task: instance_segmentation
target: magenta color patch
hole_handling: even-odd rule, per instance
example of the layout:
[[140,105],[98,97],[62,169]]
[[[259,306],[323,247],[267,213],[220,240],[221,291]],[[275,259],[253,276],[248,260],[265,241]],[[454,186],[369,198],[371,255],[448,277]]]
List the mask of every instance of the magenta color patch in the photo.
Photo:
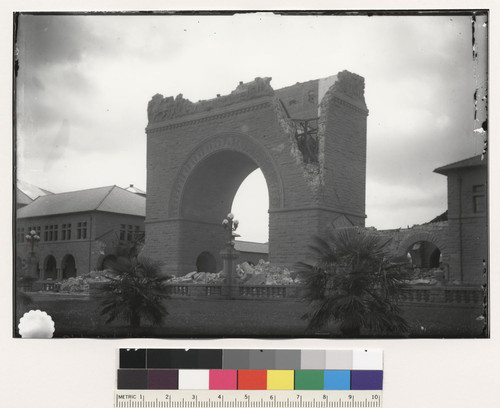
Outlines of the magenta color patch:
[[237,370],[210,370],[209,377],[209,390],[237,390]]

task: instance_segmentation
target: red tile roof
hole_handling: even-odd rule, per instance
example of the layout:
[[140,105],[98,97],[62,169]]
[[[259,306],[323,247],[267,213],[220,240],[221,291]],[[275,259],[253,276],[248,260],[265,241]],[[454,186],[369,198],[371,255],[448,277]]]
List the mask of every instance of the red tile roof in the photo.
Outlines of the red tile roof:
[[235,249],[242,252],[260,253],[267,254],[269,253],[269,244],[267,243],[262,243],[246,241],[235,241]]
[[16,196],[16,201],[17,205],[26,205],[32,202],[33,200],[26,194],[21,190],[18,188],[17,187]]
[[21,192],[26,196],[32,200],[33,200],[40,196],[44,196],[50,194],[54,194],[51,192],[43,189],[39,187],[21,180],[17,179],[16,181],[16,185],[19,195],[19,192]]
[[487,166],[487,156],[478,155],[473,157],[456,162],[440,167],[433,171],[437,173],[446,175],[451,171],[456,170],[462,168],[468,167]]
[[117,186],[103,187],[49,195],[39,197],[31,203],[17,211],[17,218],[41,217],[62,214],[83,212],[100,211],[140,216],[145,217],[145,197],[127,191]]

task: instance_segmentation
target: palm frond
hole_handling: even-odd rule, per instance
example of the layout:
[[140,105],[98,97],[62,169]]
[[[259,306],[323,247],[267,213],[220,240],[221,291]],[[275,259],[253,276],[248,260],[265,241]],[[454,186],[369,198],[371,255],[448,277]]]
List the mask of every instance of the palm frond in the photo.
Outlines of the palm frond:
[[149,258],[141,256],[134,256],[129,258],[120,257],[110,263],[113,276],[109,276],[109,280],[101,289],[104,296],[100,313],[107,316],[107,324],[120,318],[127,320],[131,325],[144,319],[156,325],[161,324],[164,316],[168,314],[164,301],[168,298],[164,284],[169,277],[161,274],[161,264]]
[[309,320],[309,330],[318,329],[324,326],[330,321],[337,321],[340,325],[341,330],[357,333],[361,327],[373,331],[387,333],[404,333],[408,328],[396,304],[404,289],[404,284],[399,268],[390,262],[391,256],[389,249],[391,240],[384,239],[358,228],[350,228],[330,231],[325,238],[315,237],[310,248],[316,262],[298,263],[298,269],[304,274],[306,287],[305,297],[310,300],[312,310],[302,317]]

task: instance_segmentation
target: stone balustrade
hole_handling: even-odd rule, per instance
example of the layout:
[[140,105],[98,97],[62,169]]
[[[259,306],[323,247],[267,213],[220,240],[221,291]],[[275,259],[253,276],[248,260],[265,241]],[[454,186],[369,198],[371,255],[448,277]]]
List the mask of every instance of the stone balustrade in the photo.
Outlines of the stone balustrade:
[[474,286],[434,286],[416,285],[405,288],[402,298],[403,302],[408,303],[436,303],[459,304],[482,304],[484,297],[484,292],[480,287]]
[[[300,298],[303,288],[298,285],[235,285],[232,289],[232,298],[239,299],[287,299]],[[167,293],[172,297],[203,297],[222,298],[227,297],[229,288],[228,286],[220,284],[194,284],[170,283],[166,285],[167,287]]]
[[[402,296],[402,303],[424,304],[431,303],[466,304],[482,304],[484,295],[481,287],[459,286],[438,286],[414,285],[405,289]],[[299,285],[235,285],[232,290],[232,298],[239,299],[264,299],[268,300],[291,299],[300,299],[303,297],[305,288]],[[197,298],[201,297],[222,298],[226,297],[229,290],[227,286],[220,284],[213,284],[169,283],[167,286],[167,293],[172,297],[190,297]]]
[[[402,303],[409,304],[427,304],[436,303],[454,305],[481,305],[484,300],[484,292],[482,288],[477,286],[443,286],[411,285],[404,290],[401,299]],[[262,299],[269,300],[292,299],[300,300],[304,297],[305,287],[300,285],[233,285],[230,298],[237,299]],[[228,297],[229,289],[228,285],[218,284],[166,283],[167,295],[173,298],[205,298],[222,299]],[[33,291],[50,292],[58,292],[60,288],[60,282],[48,280],[44,281],[38,281],[33,284]],[[102,295],[101,288],[104,282],[96,282],[86,286],[84,291],[93,296]]]

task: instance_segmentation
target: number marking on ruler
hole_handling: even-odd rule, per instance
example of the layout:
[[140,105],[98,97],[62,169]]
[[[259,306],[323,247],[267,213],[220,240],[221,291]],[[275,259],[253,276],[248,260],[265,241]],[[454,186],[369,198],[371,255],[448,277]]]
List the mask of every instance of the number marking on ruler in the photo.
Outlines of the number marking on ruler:
[[333,391],[304,391],[300,390],[278,391],[265,391],[237,390],[233,391],[197,390],[117,390],[115,394],[115,408],[244,408],[382,408],[382,391],[363,391],[359,390]]

